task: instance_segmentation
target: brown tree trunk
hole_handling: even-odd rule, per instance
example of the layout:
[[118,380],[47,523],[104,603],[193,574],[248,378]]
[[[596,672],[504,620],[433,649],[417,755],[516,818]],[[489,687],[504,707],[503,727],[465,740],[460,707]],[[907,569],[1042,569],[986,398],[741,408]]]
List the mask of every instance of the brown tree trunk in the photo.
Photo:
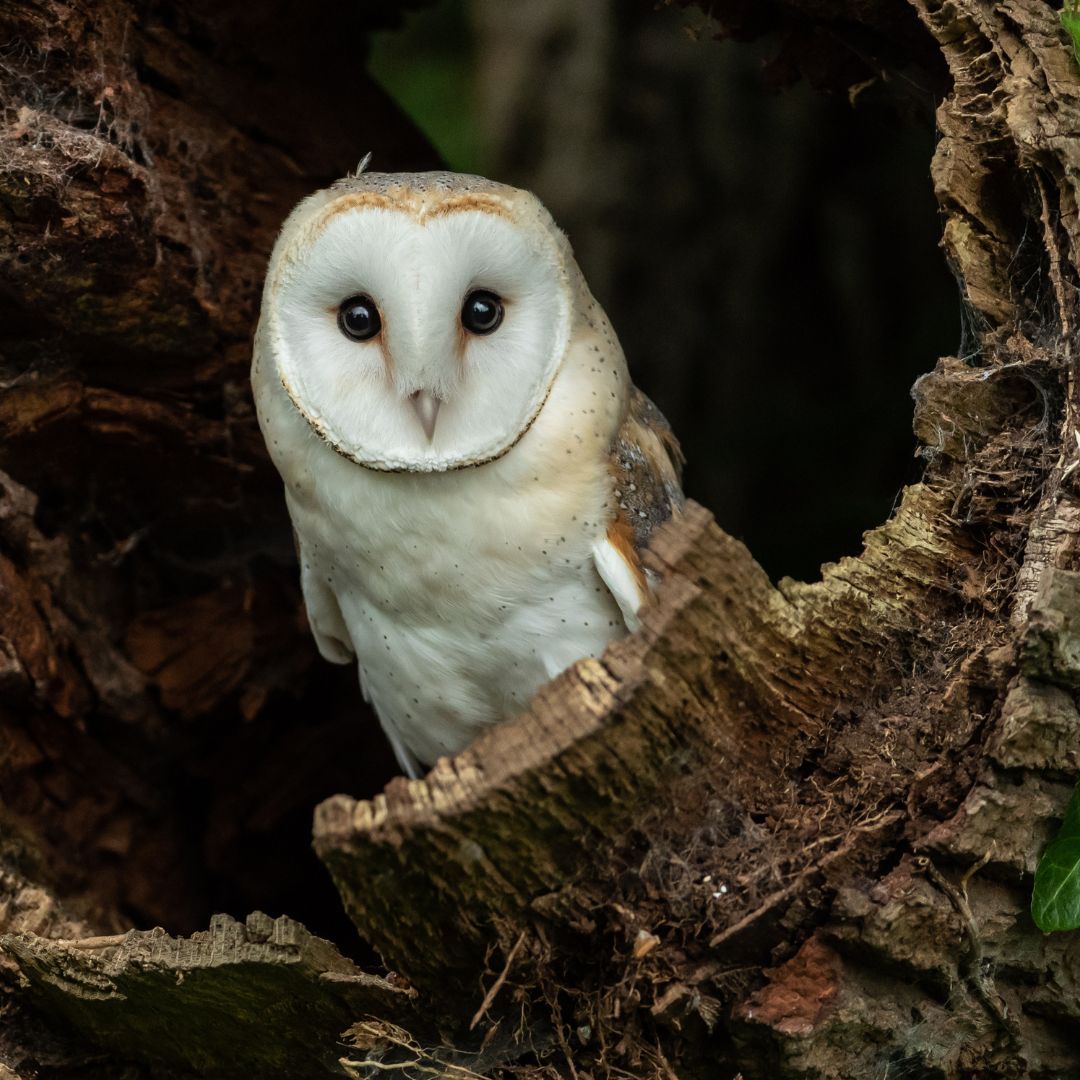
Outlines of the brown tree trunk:
[[[288,203],[372,147],[393,168],[422,161],[426,150],[357,69],[356,47],[383,3],[328,29],[331,10],[197,5],[182,17],[114,1],[81,7],[0,3],[6,50],[0,68],[8,128],[0,144],[4,479],[0,518],[3,833],[0,1075],[23,1076],[421,1076],[1068,1077],[1080,1074],[1080,935],[1040,935],[1026,912],[1033,868],[1079,772],[1080,604],[1077,405],[1072,356],[1077,299],[1080,73],[1054,10],[1038,0],[712,3],[718,31],[779,35],[776,67],[837,91],[949,70],[931,173],[944,218],[944,249],[963,286],[974,340],[968,356],[944,358],[916,385],[914,422],[926,469],[858,556],[827,567],[819,583],[770,582],[748,553],[695,505],[660,535],[649,558],[664,587],[641,632],[545,686],[528,711],[416,783],[398,779],[369,801],[338,795],[318,806],[314,843],[352,920],[392,974],[376,977],[289,919],[219,917],[194,937],[127,928],[159,921],[180,932],[229,886],[280,900],[286,851],[258,858],[258,838],[336,784],[355,728],[312,663],[289,564],[287,527],[245,396],[247,342],[263,258]],[[358,794],[365,775],[355,771],[339,786]]]
[[[288,519],[254,419],[248,387],[250,335],[266,257],[282,218],[300,197],[351,168],[369,149],[386,168],[434,167],[438,158],[362,68],[369,34],[400,19],[398,3],[250,4],[0,0],[0,704],[0,929],[69,938],[160,925],[182,933],[205,927],[209,910],[267,908],[301,917],[338,902],[309,848],[311,808],[336,790],[371,790],[391,773],[382,745],[365,731],[351,679],[315,664],[297,589]],[[51,1054],[37,1038],[16,1045],[17,974],[10,954],[0,955],[0,1061],[27,1075]],[[343,914],[336,933],[352,934]]]

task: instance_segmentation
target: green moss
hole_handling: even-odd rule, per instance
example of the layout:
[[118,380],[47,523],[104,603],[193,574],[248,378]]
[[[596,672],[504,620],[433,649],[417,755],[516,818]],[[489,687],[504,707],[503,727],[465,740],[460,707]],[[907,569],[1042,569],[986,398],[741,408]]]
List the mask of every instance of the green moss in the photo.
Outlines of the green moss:
[[1080,0],[1065,0],[1060,16],[1061,24],[1069,35],[1072,42],[1074,55],[1080,64]]

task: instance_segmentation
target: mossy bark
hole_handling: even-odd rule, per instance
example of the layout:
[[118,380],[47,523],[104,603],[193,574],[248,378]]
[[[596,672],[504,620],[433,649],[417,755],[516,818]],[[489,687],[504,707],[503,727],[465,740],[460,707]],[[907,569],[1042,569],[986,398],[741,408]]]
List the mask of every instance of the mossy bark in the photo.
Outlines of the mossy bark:
[[[915,426],[925,470],[858,556],[826,567],[817,583],[770,582],[749,553],[695,505],[660,534],[649,557],[664,586],[640,633],[545,686],[526,713],[420,781],[396,780],[371,801],[336,795],[317,809],[314,841],[356,926],[395,975],[370,976],[292,923],[224,923],[191,940],[136,932],[78,941],[197,901],[198,854],[185,845],[187,810],[162,761],[246,787],[216,754],[213,724],[267,721],[275,686],[301,687],[311,670],[286,557],[269,558],[264,537],[288,541],[242,384],[260,263],[287,202],[333,170],[335,79],[304,84],[327,104],[327,118],[266,135],[295,83],[271,89],[264,62],[292,77],[328,32],[314,16],[286,27],[303,46],[283,53],[279,27],[210,10],[173,22],[128,6],[75,7],[0,6],[24,47],[0,74],[22,98],[4,143],[3,296],[14,318],[4,399],[3,619],[5,846],[5,1009],[19,1021],[0,1035],[0,1061],[29,1077],[81,1067],[103,1075],[245,1076],[270,1067],[279,1075],[471,1074],[798,1077],[1070,1077],[1080,1072],[1080,935],[1040,935],[1026,912],[1033,868],[1078,775],[1080,631],[1077,387],[1073,376],[1080,251],[1080,73],[1054,10],[1040,0],[826,3],[710,4],[718,32],[778,35],[777,72],[801,71],[825,89],[856,92],[869,79],[947,78],[931,172],[943,215],[943,241],[970,311],[970,349],[939,361],[915,387]],[[217,804],[244,807],[251,830],[274,799],[252,795]],[[55,64],[69,96],[28,98]],[[267,94],[237,123],[237,86]],[[399,122],[367,85],[379,133]]]

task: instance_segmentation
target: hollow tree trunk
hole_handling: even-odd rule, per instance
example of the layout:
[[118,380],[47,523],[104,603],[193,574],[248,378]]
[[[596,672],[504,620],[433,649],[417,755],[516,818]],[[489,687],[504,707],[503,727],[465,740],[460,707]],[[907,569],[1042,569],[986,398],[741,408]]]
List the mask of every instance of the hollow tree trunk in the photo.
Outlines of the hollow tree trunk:
[[4,925],[2,1061],[19,1075],[123,1075],[133,1061],[157,1076],[465,1075],[515,1068],[521,1075],[819,1077],[1076,1076],[1080,1071],[1080,947],[1076,935],[1041,936],[1026,914],[1032,870],[1076,779],[1080,632],[1078,433],[1072,356],[1077,292],[1080,75],[1054,11],[1039,0],[710,4],[722,30],[780,35],[777,65],[835,90],[949,70],[931,173],[944,218],[944,248],[963,286],[973,342],[963,358],[943,358],[915,387],[915,425],[926,470],[859,556],[825,568],[821,582],[771,584],[748,552],[696,505],[659,535],[649,559],[665,584],[640,633],[545,686],[526,713],[418,782],[397,780],[368,802],[336,795],[317,809],[314,842],[354,923],[392,973],[377,977],[288,919],[219,917],[190,939],[124,925],[198,906],[199,853],[184,845],[193,801],[176,779],[199,777],[215,802],[218,829],[242,830],[314,790],[283,767],[240,779],[258,736],[244,738],[237,719],[277,738],[283,685],[316,707],[276,489],[256,438],[242,380],[259,271],[277,219],[296,194],[349,164],[355,139],[386,140],[388,165],[424,152],[367,83],[351,84],[318,50],[352,48],[355,38],[269,10],[243,19],[228,5],[177,19],[111,2],[93,7],[0,5],[12,48],[0,68],[11,125],[1,145],[4,329],[3,634]]

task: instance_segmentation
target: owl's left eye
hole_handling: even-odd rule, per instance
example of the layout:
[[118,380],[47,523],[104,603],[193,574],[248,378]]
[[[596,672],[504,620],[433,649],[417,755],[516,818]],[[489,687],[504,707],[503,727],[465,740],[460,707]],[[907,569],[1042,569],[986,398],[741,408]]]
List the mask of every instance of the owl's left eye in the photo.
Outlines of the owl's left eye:
[[347,299],[341,303],[338,313],[338,325],[345,336],[356,341],[367,341],[375,337],[381,329],[381,319],[376,303],[367,295],[357,295]]
[[475,290],[466,297],[461,312],[461,321],[464,328],[474,334],[483,335],[492,333],[502,322],[504,311],[503,303],[497,295],[487,290]]

